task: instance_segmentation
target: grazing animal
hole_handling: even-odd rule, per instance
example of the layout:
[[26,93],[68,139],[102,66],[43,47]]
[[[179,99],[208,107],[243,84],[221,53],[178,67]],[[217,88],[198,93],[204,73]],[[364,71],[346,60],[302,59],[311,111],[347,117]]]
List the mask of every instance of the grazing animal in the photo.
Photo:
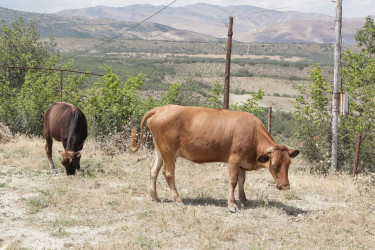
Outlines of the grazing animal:
[[278,145],[270,135],[260,120],[250,113],[218,109],[212,109],[200,107],[187,107],[175,105],[167,105],[149,110],[141,119],[141,130],[139,142],[136,147],[136,127],[133,128],[130,148],[135,153],[140,147],[146,121],[153,136],[155,151],[155,155],[150,166],[150,175],[151,179],[150,194],[154,201],[159,201],[156,190],[156,179],[161,168],[168,184],[174,196],[174,201],[178,202],[182,201],[175,187],[175,162],[177,157],[182,157],[196,163],[219,162],[227,162],[229,173],[229,186],[228,207],[231,212],[237,212],[237,207],[235,203],[234,193],[237,183],[239,188],[239,198],[244,203],[247,199],[244,191],[245,171],[257,170],[261,168],[267,168],[275,180],[277,189],[287,191],[290,187],[288,177],[288,170],[291,160],[299,154],[299,150],[290,149],[284,145]]
[[81,153],[87,134],[87,122],[84,113],[78,108],[71,104],[62,102],[58,102],[52,104],[46,111],[44,117],[44,136],[46,140],[45,148],[51,169],[54,170],[55,168],[52,158],[52,149],[53,139],[62,142],[65,151],[59,151],[62,158],[61,161],[66,170],[67,175],[75,175],[76,169],[80,169],[80,163]]

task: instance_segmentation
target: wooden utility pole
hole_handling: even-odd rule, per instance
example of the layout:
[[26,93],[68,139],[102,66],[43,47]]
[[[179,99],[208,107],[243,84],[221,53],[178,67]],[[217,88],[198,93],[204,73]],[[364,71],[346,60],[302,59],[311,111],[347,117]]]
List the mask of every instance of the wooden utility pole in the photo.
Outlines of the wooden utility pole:
[[226,58],[225,77],[224,88],[224,92],[223,109],[229,109],[229,100],[230,80],[230,70],[231,52],[232,42],[233,30],[232,32],[233,26],[233,17],[230,17],[229,20],[228,32],[227,51]]
[[342,0],[336,0],[336,14],[335,35],[334,64],[334,84],[333,88],[332,109],[332,155],[331,170],[335,173],[337,170],[337,165],[338,131],[338,116],[339,82],[340,71],[341,49],[341,37],[342,15]]
[[271,126],[272,112],[272,107],[269,107],[268,114],[268,131],[271,136],[271,130],[272,124]]

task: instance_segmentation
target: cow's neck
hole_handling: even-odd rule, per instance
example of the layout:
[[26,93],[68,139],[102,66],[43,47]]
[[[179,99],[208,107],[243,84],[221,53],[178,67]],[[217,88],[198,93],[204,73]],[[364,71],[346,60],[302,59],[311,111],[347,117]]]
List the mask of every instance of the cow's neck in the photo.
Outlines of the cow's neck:
[[268,131],[264,129],[257,135],[257,143],[258,141],[257,149],[258,155],[263,154],[265,153],[267,149],[276,145],[278,145],[277,144],[272,137],[268,132]]

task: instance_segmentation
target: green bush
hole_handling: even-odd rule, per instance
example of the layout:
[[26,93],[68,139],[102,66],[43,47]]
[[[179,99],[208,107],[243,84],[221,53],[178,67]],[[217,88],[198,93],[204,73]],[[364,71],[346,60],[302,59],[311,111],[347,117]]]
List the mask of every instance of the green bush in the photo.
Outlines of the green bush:
[[105,69],[107,73],[92,85],[94,86],[87,91],[87,97],[84,103],[84,112],[87,116],[89,131],[95,136],[103,136],[113,132],[115,130],[120,131],[126,122],[136,111],[141,101],[140,94],[141,86],[143,83],[144,75],[139,75],[136,77],[131,77],[129,76],[125,84],[123,85],[119,77],[106,65]]
[[[14,100],[15,111],[13,115],[13,120],[11,123],[11,127],[14,132],[41,135],[43,131],[43,118],[45,110],[53,103],[60,101],[61,86],[60,85],[60,71],[55,71],[29,70],[26,75],[24,84],[23,84]],[[63,84],[63,91],[62,100],[76,105],[81,106],[84,94],[82,88],[88,76],[83,75],[79,77],[74,75],[64,79]],[[52,56],[45,66],[51,68],[59,65],[60,58]],[[69,69],[71,65],[64,65],[65,69]]]

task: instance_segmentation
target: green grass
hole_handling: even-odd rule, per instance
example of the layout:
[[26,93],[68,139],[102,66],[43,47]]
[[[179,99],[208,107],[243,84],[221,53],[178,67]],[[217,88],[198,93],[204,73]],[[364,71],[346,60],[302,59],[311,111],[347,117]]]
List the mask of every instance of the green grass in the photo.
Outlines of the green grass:
[[29,200],[28,200],[27,204],[30,208],[30,213],[33,214],[37,213],[43,209],[49,206],[49,201],[43,198],[33,198]]

